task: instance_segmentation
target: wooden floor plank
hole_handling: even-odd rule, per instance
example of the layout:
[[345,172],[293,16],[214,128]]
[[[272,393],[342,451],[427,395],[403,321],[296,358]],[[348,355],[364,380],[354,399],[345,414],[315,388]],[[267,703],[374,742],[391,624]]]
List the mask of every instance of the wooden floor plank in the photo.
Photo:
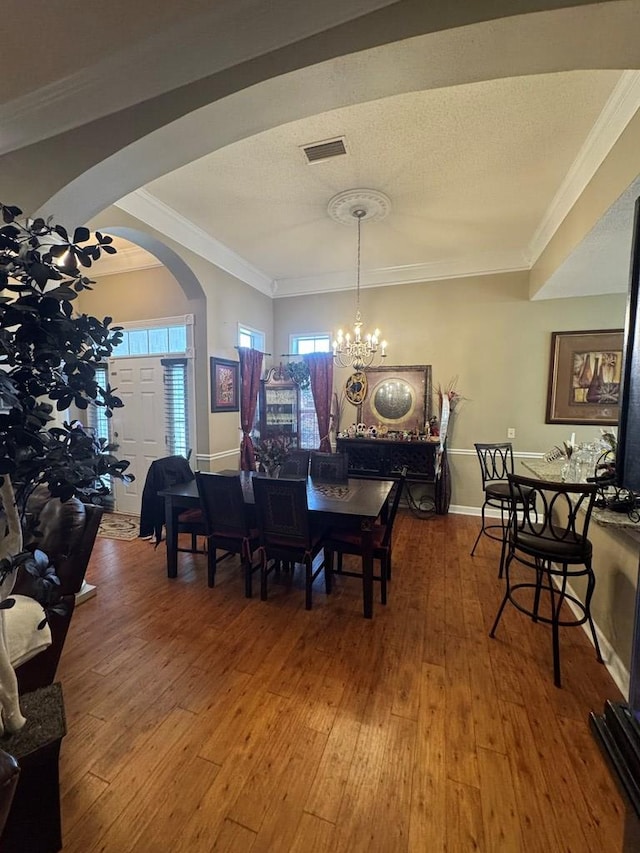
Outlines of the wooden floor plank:
[[416,732],[416,744],[409,814],[410,821],[408,850],[418,850],[422,844],[425,850],[438,850],[446,837],[446,801],[445,797],[446,779],[445,735],[445,675],[444,668],[425,663],[421,666],[420,679],[420,707]]
[[320,577],[312,611],[305,611],[300,574],[272,580],[268,602],[245,598],[238,558],[221,562],[213,590],[206,584],[206,556],[180,553],[178,578],[167,579],[164,545],[97,539],[87,576],[99,592],[76,609],[60,666],[68,730],[62,744],[60,765],[65,853],[231,852],[408,853],[506,850],[510,853],[620,853],[625,805],[588,727],[588,713],[621,696],[581,628],[561,632],[563,689],[553,686],[549,630],[508,607],[494,639],[487,637],[505,587],[496,572],[500,546],[483,538],[473,559],[469,555],[478,527],[478,518],[440,515],[424,521],[401,509],[397,522],[388,605],[375,604],[373,620],[362,619],[362,581],[339,577],[334,594],[326,597]]
[[480,775],[480,799],[482,812],[485,849],[501,853],[509,853],[516,850],[523,850],[521,827],[514,790],[514,782],[508,756],[481,747],[478,751],[478,759]]

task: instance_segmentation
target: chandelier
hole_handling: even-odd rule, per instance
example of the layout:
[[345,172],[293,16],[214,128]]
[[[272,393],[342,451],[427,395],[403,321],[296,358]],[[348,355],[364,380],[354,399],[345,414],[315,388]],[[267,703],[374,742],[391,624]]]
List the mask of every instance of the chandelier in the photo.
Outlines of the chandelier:
[[390,205],[389,199],[383,194],[372,190],[349,190],[334,197],[329,203],[329,213],[337,221],[344,223],[356,221],[357,225],[356,308],[353,330],[345,333],[340,328],[333,342],[333,351],[334,363],[339,367],[348,367],[359,372],[372,365],[378,354],[381,359],[386,357],[387,341],[380,339],[380,331],[376,328],[373,333],[363,334],[362,329],[363,324],[360,306],[361,250],[361,224],[364,219],[380,219],[387,215]]

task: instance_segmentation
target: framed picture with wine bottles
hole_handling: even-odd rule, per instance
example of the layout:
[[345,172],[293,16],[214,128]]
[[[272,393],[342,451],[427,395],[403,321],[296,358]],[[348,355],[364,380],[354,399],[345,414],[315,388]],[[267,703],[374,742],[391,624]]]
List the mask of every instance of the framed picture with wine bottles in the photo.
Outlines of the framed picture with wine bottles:
[[551,351],[547,404],[546,423],[588,425],[614,425],[618,424],[622,367],[623,341],[623,330],[610,330],[552,332]]

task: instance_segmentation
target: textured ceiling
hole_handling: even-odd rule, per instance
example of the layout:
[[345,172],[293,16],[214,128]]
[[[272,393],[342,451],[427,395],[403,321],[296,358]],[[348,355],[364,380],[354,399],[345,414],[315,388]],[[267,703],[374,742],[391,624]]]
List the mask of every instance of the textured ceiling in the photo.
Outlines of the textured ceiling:
[[[415,267],[418,279],[426,267],[464,261],[473,269],[529,267],[531,242],[545,214],[620,77],[619,71],[564,73],[498,80],[396,96],[337,110],[281,126],[227,146],[147,185],[146,191],[227,246],[278,284],[278,293],[327,287],[332,274],[355,267],[355,230],[333,222],[327,214],[327,203],[336,192],[357,187],[379,189],[391,197],[392,209],[385,221],[362,225],[363,283],[377,271],[393,269],[401,279]],[[338,136],[346,138],[347,155],[309,166],[300,146]]]

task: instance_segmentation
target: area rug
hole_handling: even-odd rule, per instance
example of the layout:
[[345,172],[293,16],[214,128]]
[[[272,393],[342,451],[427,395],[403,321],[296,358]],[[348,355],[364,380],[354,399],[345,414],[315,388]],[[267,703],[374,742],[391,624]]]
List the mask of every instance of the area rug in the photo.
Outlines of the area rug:
[[138,537],[139,533],[140,521],[139,516],[123,513],[112,512],[103,514],[98,532],[101,537],[121,540],[130,541]]

